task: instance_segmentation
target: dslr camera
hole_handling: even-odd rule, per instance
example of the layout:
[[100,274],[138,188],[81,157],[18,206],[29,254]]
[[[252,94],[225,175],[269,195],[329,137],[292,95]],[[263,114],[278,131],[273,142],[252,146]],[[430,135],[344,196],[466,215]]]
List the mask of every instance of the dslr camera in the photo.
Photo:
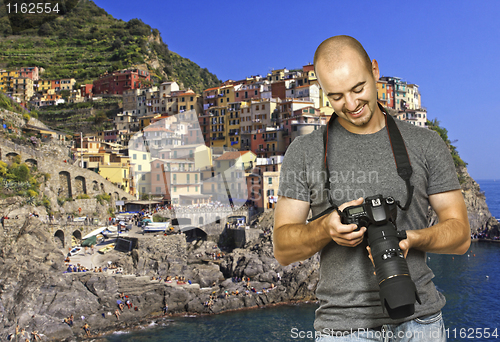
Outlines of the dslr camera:
[[394,198],[377,195],[366,199],[362,205],[346,207],[340,214],[342,224],[357,224],[357,231],[363,226],[367,228],[367,239],[370,246],[380,290],[380,295],[382,306],[393,320],[410,316],[414,313],[415,300],[421,303],[414,283],[411,278],[407,263],[402,251],[399,247],[399,241],[406,238],[406,231],[396,231],[397,204]]

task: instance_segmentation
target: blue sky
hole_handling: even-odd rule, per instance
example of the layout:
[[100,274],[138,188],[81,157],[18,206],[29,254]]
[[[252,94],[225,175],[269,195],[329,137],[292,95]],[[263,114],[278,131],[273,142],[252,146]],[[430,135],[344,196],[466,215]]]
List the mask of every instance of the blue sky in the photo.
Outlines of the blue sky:
[[126,21],[136,17],[159,30],[164,41],[172,50],[214,73],[222,80],[233,79],[237,80],[252,75],[265,75],[273,68],[299,68],[312,61],[315,49],[325,38],[340,34],[351,35],[361,42],[372,59],[377,59],[382,75],[400,77],[410,83],[419,84],[422,97],[422,104],[427,108],[429,119],[437,118],[448,131],[461,156],[468,164],[469,172],[474,179],[500,179],[500,84],[500,25],[497,18],[500,13],[500,1],[336,1],[332,0],[286,1],[225,1],[95,0],[95,3],[114,17]]

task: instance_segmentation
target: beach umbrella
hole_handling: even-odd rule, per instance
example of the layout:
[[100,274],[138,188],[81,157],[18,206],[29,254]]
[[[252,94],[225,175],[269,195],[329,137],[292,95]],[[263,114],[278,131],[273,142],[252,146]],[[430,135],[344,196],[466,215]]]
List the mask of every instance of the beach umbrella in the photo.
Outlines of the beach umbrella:
[[123,302],[121,300],[117,300],[117,304],[121,304]]

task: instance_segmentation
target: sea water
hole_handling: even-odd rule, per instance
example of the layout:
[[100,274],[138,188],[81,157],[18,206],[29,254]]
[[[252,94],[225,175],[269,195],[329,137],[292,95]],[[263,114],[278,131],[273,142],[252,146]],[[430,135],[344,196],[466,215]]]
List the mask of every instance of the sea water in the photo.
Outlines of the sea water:
[[[488,242],[473,242],[468,252],[460,256],[428,254],[428,264],[435,274],[434,282],[439,291],[445,295],[447,303],[443,309],[448,341],[491,341],[500,340],[500,320],[498,315],[500,306],[500,273],[499,269],[500,257],[500,243]],[[274,307],[219,314],[210,316],[180,317],[158,322],[158,324],[135,332],[116,334],[106,337],[109,342],[128,341],[148,341],[152,342],[175,341],[187,341],[194,342],[217,341],[231,342],[242,341],[256,342],[287,341],[313,341],[306,336],[313,330],[314,312],[317,306],[314,302],[309,304],[283,305]],[[486,195],[486,201],[493,216],[500,218],[500,181],[477,181]]]

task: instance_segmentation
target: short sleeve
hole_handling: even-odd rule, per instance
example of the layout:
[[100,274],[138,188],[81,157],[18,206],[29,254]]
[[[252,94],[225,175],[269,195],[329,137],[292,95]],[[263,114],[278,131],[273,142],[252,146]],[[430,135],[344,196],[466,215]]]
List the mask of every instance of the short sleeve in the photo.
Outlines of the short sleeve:
[[428,181],[427,194],[430,195],[443,192],[460,189],[460,184],[457,175],[453,159],[447,146],[437,132],[432,132],[430,141],[426,153],[426,158],[429,175]]
[[278,195],[281,196],[308,202],[310,201],[310,197],[309,188],[307,182],[307,175],[305,161],[305,154],[303,149],[304,143],[301,144],[303,137],[297,137],[289,146],[285,154],[282,165],[279,184]]

